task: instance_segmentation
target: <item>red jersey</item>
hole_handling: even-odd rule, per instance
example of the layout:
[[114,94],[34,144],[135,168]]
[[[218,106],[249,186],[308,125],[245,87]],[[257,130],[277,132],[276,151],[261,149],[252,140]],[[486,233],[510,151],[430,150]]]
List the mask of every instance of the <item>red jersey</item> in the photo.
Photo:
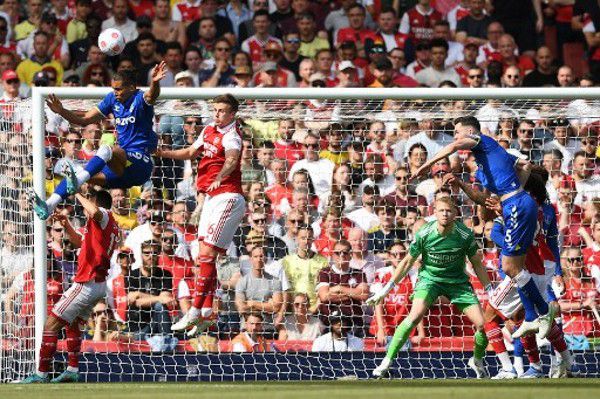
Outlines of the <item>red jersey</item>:
[[194,262],[174,255],[170,256],[165,254],[161,254],[158,259],[158,266],[162,269],[168,271],[172,276],[172,285],[174,293],[174,297],[177,298],[177,293],[179,284],[182,279],[186,280],[194,280],[194,275],[193,270]]
[[77,271],[74,278],[74,282],[83,283],[90,281],[101,282],[105,281],[110,267],[110,260],[117,246],[119,234],[119,228],[112,214],[101,207],[100,210],[103,214],[103,219],[100,223],[92,218],[88,219],[83,236],[79,257]]
[[241,46],[242,51],[243,51],[250,55],[250,57],[253,63],[260,63],[264,62],[264,56],[263,51],[266,45],[270,43],[275,43],[282,47],[282,42],[278,39],[269,35],[265,41],[261,40],[254,35],[244,41]]
[[294,142],[288,143],[282,140],[279,140],[274,143],[274,157],[277,159],[282,159],[286,160],[289,168],[291,168],[295,162],[299,160],[304,158],[304,150],[301,144]]
[[543,222],[544,215],[542,210],[538,207],[538,219],[535,237],[526,254],[525,265],[529,272],[538,275],[544,275],[545,271],[544,258],[547,258],[546,249],[549,253],[550,257],[549,259],[555,259],[545,242],[545,238],[541,227]]
[[[413,284],[409,275],[406,275],[389,293],[386,297],[383,303],[383,307],[384,329],[387,336],[393,335],[396,328],[408,314],[410,310],[410,306],[411,302],[410,297],[413,291]],[[390,281],[395,269],[391,266],[378,269],[375,273],[375,278],[372,285],[371,290],[374,291],[378,290]],[[376,317],[373,317],[370,327],[370,333],[374,336],[377,332],[378,326]]]
[[201,0],[197,0],[192,2],[186,1],[188,0],[183,0],[173,6],[172,11],[172,20],[175,21],[191,22],[201,17],[201,10],[200,8]]
[[136,17],[141,17],[139,16],[145,15],[152,19],[154,16],[154,0],[140,0],[137,4],[129,0],[129,6],[131,10]]
[[387,44],[385,40],[380,32],[376,34],[376,40],[373,40],[376,42],[386,43],[386,50],[389,52],[395,48],[396,48],[404,50],[406,45],[406,41],[408,40],[409,36],[408,34],[404,34],[399,32],[395,32],[393,35],[395,46],[390,48],[390,46],[388,46],[389,42]]
[[600,268],[600,245],[594,243],[591,247],[587,247],[582,250],[583,260],[585,269],[587,275],[591,275],[591,272],[594,267]]
[[[582,309],[569,312],[562,312],[564,333],[574,335],[588,335],[594,332],[594,318],[590,310],[586,309]],[[592,282],[578,278],[574,276],[565,280],[565,294],[560,301],[573,302],[583,302],[589,297],[595,295],[596,290]]]
[[126,322],[128,318],[127,317],[128,306],[127,295],[127,288],[124,275],[120,275],[111,280],[113,298],[115,313],[115,317],[118,321],[122,322]]
[[347,41],[358,43],[356,42],[360,42],[364,46],[366,39],[371,39],[375,42],[378,36],[375,32],[370,29],[365,28],[358,30],[356,30],[350,27],[346,27],[348,28],[343,28],[338,31],[336,39],[337,44],[343,43]]
[[400,26],[400,32],[409,35],[412,39],[416,41],[431,40],[433,37],[433,28],[436,22],[440,21],[444,18],[439,12],[432,8],[428,11],[424,13],[421,11],[419,7],[415,6],[409,10],[403,15]]
[[[202,150],[202,159],[199,161],[197,171],[197,190],[203,193],[207,193],[209,186],[213,183],[220,172],[225,162],[225,152],[231,150],[236,150],[241,151],[242,147],[242,134],[236,122],[235,121],[230,124],[221,128],[212,123],[205,127],[198,138],[192,145],[196,150]],[[241,181],[241,158],[239,158],[235,170],[221,181],[221,185],[216,189],[207,194],[213,196],[222,193],[237,193],[242,194]]]

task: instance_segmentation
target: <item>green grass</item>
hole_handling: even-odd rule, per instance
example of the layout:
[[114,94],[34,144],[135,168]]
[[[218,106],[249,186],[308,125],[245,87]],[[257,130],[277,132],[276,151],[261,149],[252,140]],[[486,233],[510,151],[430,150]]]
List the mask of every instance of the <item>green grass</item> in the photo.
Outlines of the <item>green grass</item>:
[[600,398],[600,379],[585,379],[551,380],[480,381],[474,380],[438,380],[346,381],[231,383],[124,383],[102,384],[36,385],[0,385],[0,398],[13,399],[29,398],[93,399],[97,398],[108,399],[152,399],[205,398],[228,399],[269,399],[290,398],[313,399],[378,399],[387,398],[428,399],[436,398],[477,399],[499,398],[520,399],[552,399],[557,398],[580,399]]

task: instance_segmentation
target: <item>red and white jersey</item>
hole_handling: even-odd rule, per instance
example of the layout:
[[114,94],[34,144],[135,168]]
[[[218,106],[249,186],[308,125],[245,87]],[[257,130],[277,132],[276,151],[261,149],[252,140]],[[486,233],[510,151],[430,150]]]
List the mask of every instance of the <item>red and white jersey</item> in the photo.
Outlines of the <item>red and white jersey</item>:
[[[594,23],[590,15],[585,13],[584,16],[582,32],[587,33],[597,33],[597,28]],[[600,61],[600,46],[595,46],[590,51],[590,56],[591,60],[596,61]]]
[[250,57],[253,63],[260,63],[264,62],[264,56],[263,51],[266,45],[270,43],[275,43],[282,47],[283,45],[281,41],[277,38],[272,36],[268,36],[264,41],[260,39],[254,34],[242,43],[241,47],[242,51],[243,51],[250,55]]
[[418,60],[416,60],[412,62],[406,67],[406,75],[414,79],[415,79],[417,73],[424,69],[428,67],[429,66],[424,64]]
[[526,254],[525,261],[525,268],[531,273],[538,275],[545,275],[545,267],[544,260],[550,260],[554,261],[554,257],[549,249],[544,236],[542,227],[544,215],[542,210],[538,207],[538,219],[535,237]]
[[468,15],[469,15],[469,8],[466,8],[461,5],[463,4],[459,4],[451,10],[447,15],[447,19],[449,23],[451,31],[455,31],[457,26],[457,22]]
[[[383,313],[385,324],[384,328],[387,335],[393,335],[395,329],[409,313],[411,302],[410,297],[413,291],[413,287],[414,282],[410,273],[409,273],[397,284],[393,288],[386,297],[383,303]],[[382,287],[390,281],[393,275],[395,269],[391,266],[387,266],[379,269],[375,272],[375,277],[371,287],[371,292],[376,292],[382,289]],[[370,329],[371,333],[375,336],[377,329],[377,319],[373,317]]]
[[335,40],[336,46],[347,41],[356,42],[354,43],[360,42],[364,46],[366,39],[370,39],[374,41],[377,39],[377,34],[373,30],[366,28],[356,30],[350,27],[346,27],[338,30]]
[[582,251],[584,266],[587,275],[592,275],[593,277],[592,270],[596,268],[600,269],[600,245],[595,242],[592,246],[588,247],[582,249]]
[[406,46],[406,42],[410,35],[397,32],[393,34],[386,34],[379,32],[377,34],[377,38],[374,42],[380,41],[384,43],[388,52],[396,48],[404,50],[405,46]]
[[110,267],[110,260],[118,244],[119,230],[118,226],[112,214],[105,209],[99,208],[103,219],[99,222],[92,218],[88,219],[83,236],[79,255],[77,271],[73,280],[78,283],[83,283],[91,281],[100,282],[105,281]]
[[427,11],[422,11],[419,6],[415,6],[406,12],[403,16],[401,20],[399,31],[404,34],[408,34],[414,41],[431,40],[433,37],[433,28],[436,22],[441,21],[443,18],[439,12],[432,8]]
[[479,47],[479,52],[476,61],[477,64],[488,63],[494,61],[502,62],[502,57],[500,54],[498,49],[493,47],[489,41]]
[[197,0],[193,1],[187,0],[183,0],[176,4],[172,7],[171,20],[178,22],[182,21],[187,22],[191,22],[201,17],[201,12],[200,5],[203,0]]
[[192,145],[194,149],[202,151],[202,159],[198,162],[197,177],[197,190],[203,193],[207,193],[212,196],[222,193],[237,193],[242,194],[241,181],[241,158],[239,158],[235,170],[221,181],[221,185],[215,190],[207,192],[207,190],[221,170],[225,162],[225,152],[231,150],[236,150],[241,151],[242,147],[242,134],[236,121],[222,128],[215,125],[214,122],[205,127],[198,138]]

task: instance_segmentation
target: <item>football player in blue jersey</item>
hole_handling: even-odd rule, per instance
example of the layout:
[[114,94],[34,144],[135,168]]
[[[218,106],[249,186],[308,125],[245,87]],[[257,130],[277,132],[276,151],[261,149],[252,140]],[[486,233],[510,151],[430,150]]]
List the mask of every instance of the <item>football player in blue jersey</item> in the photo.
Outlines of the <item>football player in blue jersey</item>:
[[151,154],[156,150],[158,139],[153,129],[154,113],[154,104],[160,93],[160,80],[166,76],[166,64],[162,62],[152,69],[150,87],[144,92],[136,88],[135,71],[126,71],[115,73],[112,78],[112,91],[95,107],[87,111],[83,116],[64,108],[60,100],[54,95],[49,95],[46,103],[51,110],[64,118],[71,124],[83,126],[98,122],[112,114],[114,118],[117,134],[117,142],[116,146],[101,145],[94,156],[88,162],[83,169],[76,173],[72,163],[67,162],[64,171],[65,177],[45,202],[31,189],[30,191],[34,212],[43,220],[47,219],[53,212],[57,205],[69,195],[74,194],[83,183],[87,182],[107,188],[127,188],[145,183],[151,176],[153,165]]
[[[455,140],[442,149],[416,171],[411,178],[424,175],[435,162],[461,150],[470,150],[474,156],[478,166],[476,177],[488,192],[496,195],[500,198],[505,226],[505,238],[502,250],[503,259],[502,266],[505,273],[513,279],[518,287],[525,312],[525,320],[513,335],[516,338],[537,331],[541,338],[545,338],[551,330],[555,310],[547,304],[525,266],[525,255],[534,238],[537,226],[538,203],[522,188],[531,173],[531,164],[510,154],[491,137],[481,134],[479,121],[474,116],[466,116],[455,119]],[[485,204],[486,194],[481,193],[480,204]]]

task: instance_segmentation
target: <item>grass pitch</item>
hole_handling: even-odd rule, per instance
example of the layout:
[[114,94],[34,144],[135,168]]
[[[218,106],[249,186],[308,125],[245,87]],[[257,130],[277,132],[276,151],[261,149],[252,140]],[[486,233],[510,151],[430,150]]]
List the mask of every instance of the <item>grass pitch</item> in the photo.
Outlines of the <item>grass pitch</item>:
[[32,398],[89,399],[101,398],[112,399],[168,399],[191,398],[243,399],[281,399],[285,398],[318,399],[370,399],[393,398],[427,399],[438,398],[475,399],[501,398],[520,399],[553,399],[557,398],[580,399],[588,399],[600,398],[600,379],[573,379],[555,380],[541,379],[539,380],[506,380],[502,381],[480,380],[412,380],[284,382],[210,383],[126,383],[42,385],[0,385],[0,398],[13,399]]

